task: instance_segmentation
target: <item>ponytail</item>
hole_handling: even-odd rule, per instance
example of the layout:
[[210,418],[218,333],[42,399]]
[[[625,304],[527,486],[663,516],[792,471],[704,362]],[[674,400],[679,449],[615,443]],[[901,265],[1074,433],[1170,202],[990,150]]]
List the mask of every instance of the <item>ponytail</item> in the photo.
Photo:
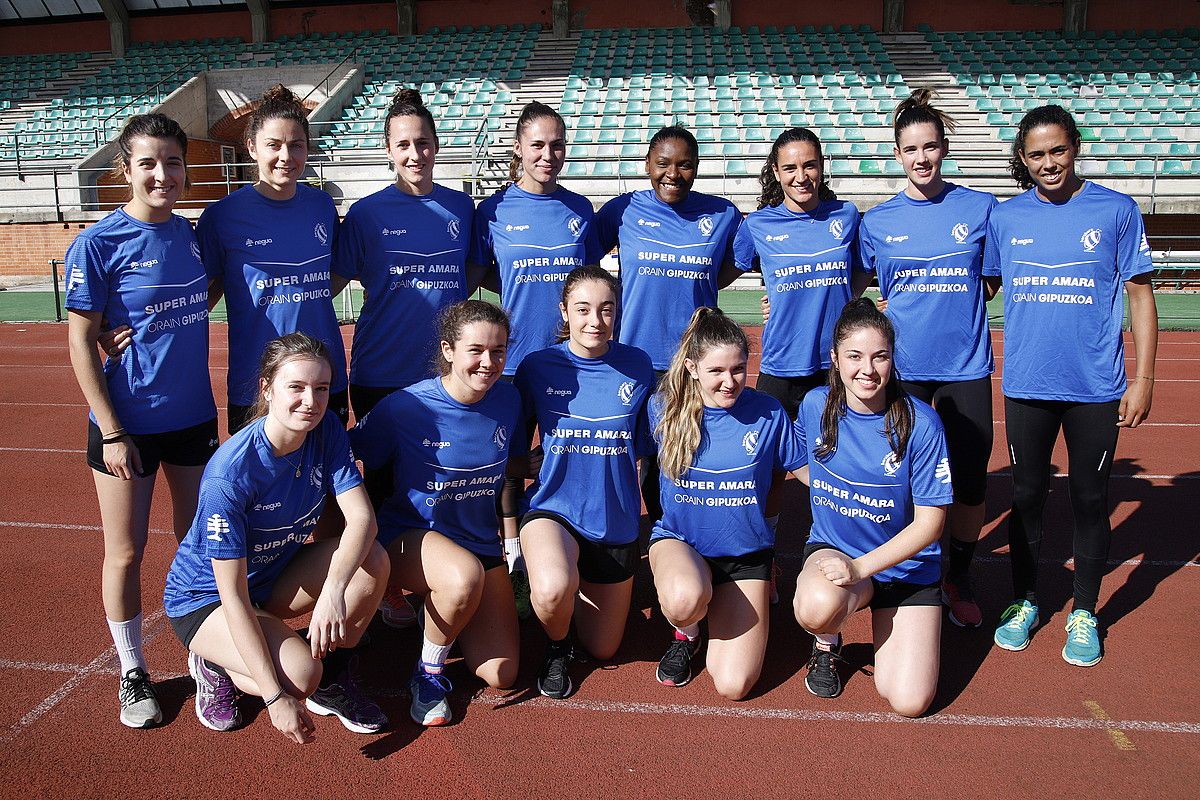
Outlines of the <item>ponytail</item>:
[[897,145],[902,131],[912,125],[926,123],[934,125],[938,133],[940,139],[944,139],[948,132],[953,132],[958,124],[953,117],[931,105],[932,93],[929,88],[921,88],[913,91],[910,96],[899,103],[894,112],[894,137]]

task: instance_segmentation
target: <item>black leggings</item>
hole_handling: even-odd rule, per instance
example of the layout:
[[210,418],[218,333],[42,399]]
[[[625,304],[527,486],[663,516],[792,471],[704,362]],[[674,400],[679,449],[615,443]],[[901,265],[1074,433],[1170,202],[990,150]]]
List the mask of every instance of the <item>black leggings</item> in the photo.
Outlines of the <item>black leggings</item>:
[[943,423],[947,441],[955,502],[970,506],[980,505],[985,501],[988,466],[993,444],[992,393],[990,376],[964,381],[902,381],[901,385],[909,394],[932,406],[937,412]]
[[1037,604],[1036,589],[1039,553],[1042,537],[1042,515],[1048,492],[1050,462],[1060,427],[1063,432],[1068,452],[1069,488],[1074,521],[1074,608],[1094,613],[1108,557],[1111,535],[1107,497],[1107,485],[1118,435],[1117,420],[1118,401],[1095,403],[1016,399],[1005,396],[1006,427],[1013,478],[1013,503],[1009,526],[1009,542],[1015,596]]

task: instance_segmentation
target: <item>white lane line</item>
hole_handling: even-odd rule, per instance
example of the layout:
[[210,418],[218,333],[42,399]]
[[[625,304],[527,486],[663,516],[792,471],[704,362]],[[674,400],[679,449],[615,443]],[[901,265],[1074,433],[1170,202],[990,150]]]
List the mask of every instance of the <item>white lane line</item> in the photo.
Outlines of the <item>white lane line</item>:
[[85,668],[86,665],[31,661],[25,661],[0,658],[0,669],[7,669],[52,672],[62,672],[73,673]]
[[[1115,474],[1110,474],[1110,479],[1123,480],[1158,480],[1185,481],[1200,480],[1200,474],[1185,474],[1181,475],[1140,473],[1128,474]],[[1008,468],[997,472],[991,472],[986,476],[990,479],[1011,478],[1011,472]],[[1060,472],[1051,476],[1055,478],[1068,478],[1069,474]]]
[[[0,527],[9,527],[31,529],[68,530],[102,532],[102,526],[65,523],[21,521],[10,521],[0,520]],[[165,529],[150,528],[148,533],[155,534],[165,534],[174,535],[173,531]]]
[[[1125,560],[1109,559],[1105,564],[1110,567],[1123,566],[1147,566],[1177,568],[1200,567],[1200,560],[1194,559],[1185,561],[1176,559],[1131,559]],[[996,555],[974,555],[973,562],[1005,564],[1010,563],[1010,558],[1006,553]],[[1074,559],[1039,558],[1038,564],[1074,567]],[[800,561],[803,557],[802,553],[777,553],[774,558],[784,561]]]
[[[5,745],[12,741],[26,729],[35,723],[68,696],[91,675],[110,670],[117,658],[115,645],[111,645],[88,664],[80,669],[61,686],[49,695],[6,731],[0,734],[0,745]],[[143,618],[143,647],[148,646],[165,626],[165,611],[161,608]]]
[[[683,716],[872,724],[946,725],[968,727],[1000,727],[1068,730],[1108,730],[1115,725],[1123,730],[1178,734],[1200,734],[1200,723],[1133,720],[1104,720],[1074,717],[992,716],[956,714],[943,714],[917,719],[884,712],[819,711],[802,709],[762,708],[739,706],[721,707],[571,699],[559,700],[538,697],[520,702],[518,706],[549,710],[568,709],[578,711],[662,716],[666,714]],[[472,699],[471,703],[495,707],[505,704],[505,696],[488,693]]]
[[0,447],[0,452],[17,452],[40,453],[53,453],[76,454],[86,453],[86,450],[82,449],[43,448],[16,447]]

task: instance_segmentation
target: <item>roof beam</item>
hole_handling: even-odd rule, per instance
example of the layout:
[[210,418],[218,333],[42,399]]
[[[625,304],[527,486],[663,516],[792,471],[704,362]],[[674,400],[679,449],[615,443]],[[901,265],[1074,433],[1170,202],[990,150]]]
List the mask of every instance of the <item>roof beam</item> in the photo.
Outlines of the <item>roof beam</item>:
[[247,0],[247,5],[251,15],[252,31],[252,42],[257,43],[270,41],[269,8],[269,0]]
[[122,0],[97,0],[110,26],[110,48],[113,55],[118,58],[123,58],[129,41],[129,11]]

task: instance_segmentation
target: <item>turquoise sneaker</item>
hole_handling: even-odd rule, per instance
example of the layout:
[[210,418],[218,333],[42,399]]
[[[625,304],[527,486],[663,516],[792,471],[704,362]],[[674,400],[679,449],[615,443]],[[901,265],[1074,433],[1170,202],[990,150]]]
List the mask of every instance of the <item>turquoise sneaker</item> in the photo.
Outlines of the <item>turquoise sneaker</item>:
[[1097,618],[1086,610],[1078,609],[1071,612],[1066,623],[1067,639],[1062,651],[1062,656],[1065,661],[1075,666],[1086,667],[1094,666],[1103,658],[1097,627]]
[[1032,632],[1039,622],[1038,608],[1027,600],[1021,600],[1013,603],[1005,609],[1001,617],[1000,624],[994,632],[994,642],[1001,648],[1012,651],[1020,651],[1025,649],[1029,644]]

